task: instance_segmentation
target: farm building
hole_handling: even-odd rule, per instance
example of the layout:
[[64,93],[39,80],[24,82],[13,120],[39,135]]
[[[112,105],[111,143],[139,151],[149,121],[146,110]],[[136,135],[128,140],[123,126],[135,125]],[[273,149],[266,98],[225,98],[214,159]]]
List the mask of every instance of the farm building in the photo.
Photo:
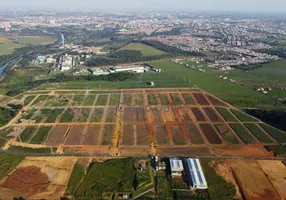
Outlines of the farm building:
[[182,160],[177,158],[172,158],[168,159],[170,160],[171,173],[172,177],[181,176],[182,176],[182,174],[184,170]]
[[131,72],[140,73],[144,73],[146,71],[144,66],[130,66],[126,67],[116,66],[117,67],[113,67],[109,68],[110,73],[125,72]]
[[190,179],[191,188],[194,189],[207,189],[207,184],[201,165],[199,159],[186,158],[187,167],[186,172]]

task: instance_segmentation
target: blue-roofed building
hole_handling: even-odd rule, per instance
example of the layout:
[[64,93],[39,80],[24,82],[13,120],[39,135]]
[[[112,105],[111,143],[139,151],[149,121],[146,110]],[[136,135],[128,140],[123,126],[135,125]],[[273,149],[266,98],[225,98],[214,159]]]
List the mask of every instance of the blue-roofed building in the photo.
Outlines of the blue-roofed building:
[[172,177],[175,177],[182,176],[184,169],[183,164],[181,159],[177,158],[172,158],[168,159],[170,160],[171,173]]
[[199,159],[186,158],[187,170],[187,174],[190,180],[190,185],[192,189],[206,189],[208,188],[206,180],[200,163]]

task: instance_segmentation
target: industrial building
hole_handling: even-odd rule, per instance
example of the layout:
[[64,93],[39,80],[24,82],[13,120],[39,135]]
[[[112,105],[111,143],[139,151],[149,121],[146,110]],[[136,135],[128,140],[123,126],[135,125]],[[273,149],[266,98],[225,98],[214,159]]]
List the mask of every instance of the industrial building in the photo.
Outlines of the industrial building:
[[183,164],[181,159],[177,158],[170,158],[169,161],[170,161],[171,173],[172,177],[176,177],[184,175],[183,174],[184,169]]
[[143,73],[147,71],[144,66],[132,66],[124,67],[120,66],[117,66],[109,68],[110,73],[126,72],[127,72]]
[[208,188],[206,180],[199,160],[200,159],[196,159],[188,158],[186,160],[187,167],[186,172],[187,175],[190,179],[191,189],[206,189]]

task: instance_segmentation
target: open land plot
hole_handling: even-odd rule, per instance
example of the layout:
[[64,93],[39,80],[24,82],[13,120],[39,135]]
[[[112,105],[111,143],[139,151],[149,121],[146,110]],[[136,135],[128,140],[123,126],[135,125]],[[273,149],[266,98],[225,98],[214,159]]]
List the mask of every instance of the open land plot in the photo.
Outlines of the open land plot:
[[198,108],[191,108],[191,110],[194,115],[196,119],[196,121],[200,121],[199,122],[203,121],[207,121],[207,120],[203,114],[202,113],[200,109]]
[[72,102],[72,95],[65,95],[61,94],[61,95],[50,96],[46,99],[47,101],[45,105],[43,106],[48,107],[57,107],[66,106]]
[[47,99],[48,95],[40,95],[32,104],[32,106],[39,106],[41,104]]
[[257,143],[255,139],[249,134],[245,127],[241,124],[230,124],[231,127],[235,132],[241,139],[244,143],[249,144],[253,144]]
[[115,122],[116,118],[116,111],[117,109],[113,107],[109,107],[108,109],[107,107],[106,113],[106,117],[105,115],[106,119],[105,121],[108,122]]
[[266,200],[271,199],[276,200],[281,199],[278,192],[277,191],[273,186],[265,174],[260,166],[257,161],[248,161],[232,160],[228,162],[231,166],[231,168],[236,179],[246,199],[257,199]]
[[177,108],[176,109],[178,114],[179,112],[180,117],[182,117],[183,122],[192,122],[193,115],[191,111],[188,107],[182,107],[184,106]]
[[259,126],[261,127],[267,132],[276,140],[281,143],[285,143],[286,141],[286,133],[270,126],[262,123],[260,123]]
[[195,98],[198,103],[198,104],[202,105],[206,105],[204,106],[209,105],[210,105],[207,99],[204,95],[203,93],[193,93],[193,94]]
[[179,96],[179,94],[175,93],[171,93],[171,96],[173,101],[175,105],[182,105],[183,103]]
[[229,107],[227,104],[220,100],[208,94],[205,95],[207,98],[211,103],[212,104],[215,106]]
[[100,122],[102,121],[102,117],[104,112],[104,109],[102,108],[97,108],[95,109],[94,110],[92,114],[91,112],[91,120],[89,121],[94,122]]
[[132,95],[128,94],[124,94],[124,105],[127,106],[131,106],[132,100]]
[[216,107],[216,109],[224,119],[225,120],[229,122],[233,122],[238,121],[234,115],[227,109],[222,107]]
[[62,112],[63,114],[64,109],[53,109],[48,117],[45,122],[46,123],[55,123],[57,119],[61,114]]
[[73,109],[68,108],[68,109],[65,110],[60,119],[60,122],[63,123],[73,122],[75,118],[75,113]]
[[260,127],[255,124],[244,124],[244,125],[258,140],[263,143],[274,143],[265,133]]
[[143,107],[126,107],[124,110],[124,121],[127,122],[142,122],[146,121],[145,111]]
[[211,144],[222,144],[222,140],[220,138],[217,134],[214,128],[209,124],[200,124],[200,128],[201,128],[203,133],[208,140]]
[[94,103],[96,96],[97,95],[88,95],[84,101],[82,105],[85,106],[92,106]]
[[143,56],[148,56],[161,55],[166,54],[166,53],[153,47],[140,43],[131,43],[126,46],[120,49],[121,50],[129,50],[140,51]]
[[49,135],[46,143],[49,145],[53,146],[57,146],[58,145],[63,144],[65,137],[67,133],[68,132],[70,127],[67,125],[59,125],[57,126],[53,129]]
[[81,163],[81,158],[80,160],[79,158],[74,167],[67,187],[67,191],[66,191],[69,195],[73,195],[73,194],[83,178],[85,174],[85,163]]
[[85,99],[85,96],[83,95],[74,95],[73,99],[72,100],[72,105],[74,106],[78,106],[82,105]]
[[0,170],[1,168],[0,175],[0,180],[1,180],[5,177],[11,172],[12,172],[15,167],[25,158],[21,156],[18,156],[10,155],[6,154],[0,153]]
[[191,94],[189,93],[183,93],[182,95],[184,99],[188,105],[195,105],[196,104]]
[[239,140],[236,137],[232,130],[225,124],[215,124],[215,126],[217,130],[221,135],[224,140],[227,144],[240,144]]
[[266,146],[266,149],[271,152],[272,152],[276,155],[281,156],[286,156],[286,145],[282,146],[283,145],[272,145],[270,146]]
[[120,94],[112,94],[110,97],[109,105],[112,106],[118,106],[120,103]]
[[24,114],[23,112],[21,118],[22,119],[28,120],[31,119],[31,118],[35,113],[37,110],[35,109],[31,109],[27,110]]
[[84,131],[85,125],[73,125],[70,129],[68,133],[67,137],[65,141],[65,145],[79,145],[80,143],[84,138],[84,133],[85,135]]
[[20,141],[24,142],[24,143],[29,141],[35,132],[36,132],[37,128],[38,127],[26,127],[19,137],[20,137]]
[[162,105],[169,105],[170,103],[168,98],[168,94],[159,94],[160,100]]
[[184,131],[186,134],[189,140],[192,144],[203,144],[205,143],[202,137],[200,132],[196,126],[195,124],[187,124],[183,125],[183,127],[185,131]]
[[27,96],[24,101],[24,106],[28,105],[31,101],[32,103],[32,100],[36,97],[34,96]]
[[133,100],[135,105],[143,106],[144,104],[144,99],[143,94],[136,94],[132,95],[132,96],[134,100]]
[[[43,158],[37,157],[26,157],[17,167],[12,173],[3,180],[1,187],[3,187],[19,192],[25,196],[30,199],[58,199],[64,195],[72,170],[76,161],[76,158],[68,157],[70,158],[64,157],[60,159],[48,157]],[[19,193],[15,193],[14,195],[19,195]]]
[[206,114],[211,121],[214,122],[220,122],[224,121],[222,119],[216,112],[213,108],[209,107],[204,107],[203,109]]
[[155,122],[160,122],[161,121],[160,116],[159,109],[156,107],[148,107],[150,108],[146,109],[146,113],[150,114],[151,112],[152,114],[152,121]]
[[42,126],[44,127],[40,127],[37,132],[33,137],[30,142],[32,144],[43,144],[46,140],[48,136],[50,131],[51,131],[52,127],[48,126]]
[[112,141],[112,137],[114,129],[115,126],[113,125],[107,124],[103,126],[103,135],[101,143],[101,145],[111,145]]
[[240,121],[245,122],[257,122],[258,120],[249,116],[246,114],[237,110],[231,109],[231,111]]
[[88,125],[86,134],[82,144],[85,145],[98,145],[99,141],[99,134],[101,129],[101,125]]
[[79,122],[86,122],[88,119],[90,112],[90,108],[76,108],[78,109],[73,109],[75,114],[75,118],[74,121]]
[[134,145],[135,139],[135,127],[136,129],[135,125],[131,124],[126,124],[128,125],[124,125],[123,135],[123,139],[122,141],[123,145],[127,146],[131,146]]
[[55,43],[53,42],[57,41],[57,39],[49,36],[18,36],[17,38],[17,42],[24,45],[45,45]]
[[160,115],[163,122],[172,122],[176,121],[174,112],[171,106],[162,106],[164,107],[160,108]]
[[207,155],[211,155],[210,149],[207,147],[178,147],[174,148],[166,147],[159,147],[161,146],[157,147],[158,151],[158,156],[167,156],[165,157],[174,156],[187,156]]
[[137,137],[136,142],[137,140],[137,145],[142,146],[150,145],[149,144],[149,134],[148,129],[146,125],[136,125],[136,129]]
[[53,111],[52,109],[42,109],[40,110],[39,110],[29,119],[34,120],[35,120],[35,123],[39,123],[44,121],[46,120],[48,116],[50,116]]
[[20,48],[24,45],[16,43],[11,40],[10,40],[6,37],[2,37],[1,35],[0,40],[0,55],[8,55],[14,52],[15,49]]
[[103,106],[105,106],[107,103],[108,99],[108,95],[99,95],[97,101],[96,100],[96,105]]
[[181,129],[179,125],[174,125],[169,128],[172,134],[173,141],[175,145],[186,145],[186,140],[184,134]]
[[155,95],[156,94],[149,94],[147,95],[148,99],[148,104],[151,105],[157,105],[158,103],[157,99]]
[[169,145],[170,143],[169,138],[164,125],[162,124],[160,125],[154,125],[154,132],[156,136],[156,140],[158,145]]

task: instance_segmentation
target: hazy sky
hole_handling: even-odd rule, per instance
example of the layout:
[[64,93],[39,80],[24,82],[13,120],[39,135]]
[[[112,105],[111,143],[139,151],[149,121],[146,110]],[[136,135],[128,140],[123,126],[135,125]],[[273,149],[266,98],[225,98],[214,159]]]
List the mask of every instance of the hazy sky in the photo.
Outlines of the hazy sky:
[[104,10],[119,10],[142,11],[182,11],[180,10],[189,11],[235,11],[258,12],[268,11],[273,12],[286,12],[286,0],[1,0],[1,9],[51,9],[55,8],[62,9],[81,9]]

